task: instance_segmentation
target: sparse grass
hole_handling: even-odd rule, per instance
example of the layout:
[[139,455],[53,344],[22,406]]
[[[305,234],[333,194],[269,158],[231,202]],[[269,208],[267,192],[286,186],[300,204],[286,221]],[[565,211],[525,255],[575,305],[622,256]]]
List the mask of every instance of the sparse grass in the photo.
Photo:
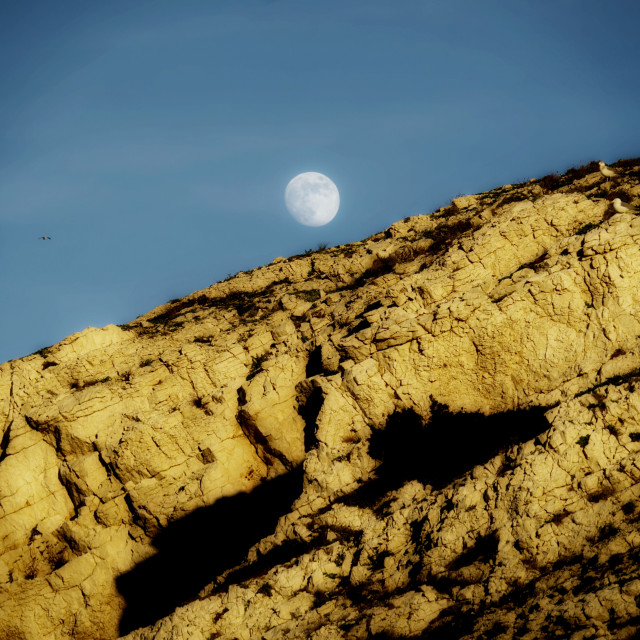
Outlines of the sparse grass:
[[285,278],[279,281],[275,281],[261,290],[253,292],[245,291],[233,291],[224,296],[212,297],[206,294],[202,294],[194,298],[188,299],[182,299],[165,311],[148,319],[153,324],[167,328],[170,322],[177,326],[176,318],[190,311],[195,307],[202,308],[233,308],[239,316],[246,320],[257,315],[260,309],[260,303],[268,302],[275,287],[284,284],[291,284],[289,278]]
[[269,357],[269,352],[265,352],[265,353],[259,356],[254,357],[251,364],[249,372],[246,379],[249,380],[256,376],[260,372],[263,370],[263,365]]
[[111,376],[106,376],[105,378],[87,381],[73,381],[70,385],[71,390],[82,390],[89,387],[93,386],[97,384],[104,383],[111,381]]
[[572,182],[583,178],[592,173],[599,172],[599,167],[597,161],[592,161],[576,168],[570,168],[565,172],[566,178]]
[[559,175],[555,173],[549,174],[540,179],[539,183],[542,188],[545,192],[550,192],[555,190],[562,186],[562,181]]
[[372,266],[356,277],[352,283],[340,286],[335,289],[334,292],[348,291],[357,289],[364,285],[369,281],[387,274],[393,272],[393,267],[394,261],[390,258],[382,259],[376,258]]
[[515,193],[509,194],[499,201],[497,206],[501,207],[512,203],[519,202],[529,199],[523,193]]
[[576,442],[580,447],[585,448],[589,442],[590,440],[590,435],[585,435],[580,437],[579,437],[577,441]]
[[306,249],[303,254],[304,256],[308,256],[314,254],[314,253],[326,250],[328,246],[327,243],[319,243],[316,249],[310,248]]
[[38,570],[37,563],[35,559],[31,559],[29,563],[26,568],[25,575],[25,579],[31,580],[36,578],[38,574]]
[[448,206],[442,208],[438,211],[431,215],[437,218],[442,218],[449,217],[459,212],[456,206],[450,203]]
[[614,165],[616,168],[621,169],[633,168],[640,163],[639,158],[632,158],[630,159],[621,159],[617,161]]
[[422,236],[433,241],[427,251],[431,254],[443,252],[450,248],[456,240],[466,232],[472,229],[474,226],[472,222],[469,218],[462,218],[450,224],[441,224],[431,230],[424,231]]
[[296,292],[296,296],[308,302],[315,302],[321,298],[321,292],[317,289],[312,289]]

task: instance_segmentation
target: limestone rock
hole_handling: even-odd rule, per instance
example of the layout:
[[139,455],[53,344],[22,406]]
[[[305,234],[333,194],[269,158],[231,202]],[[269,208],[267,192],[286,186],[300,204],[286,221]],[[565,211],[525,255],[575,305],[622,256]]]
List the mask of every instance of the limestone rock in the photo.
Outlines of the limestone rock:
[[[89,328],[35,354],[0,365],[0,640],[276,638],[459,637],[635,637],[640,622],[640,218],[608,209],[610,186],[591,165],[567,173],[454,199],[449,207],[404,220],[361,242],[273,262],[161,306],[122,327]],[[640,160],[615,165],[628,201],[636,205],[640,192]]]

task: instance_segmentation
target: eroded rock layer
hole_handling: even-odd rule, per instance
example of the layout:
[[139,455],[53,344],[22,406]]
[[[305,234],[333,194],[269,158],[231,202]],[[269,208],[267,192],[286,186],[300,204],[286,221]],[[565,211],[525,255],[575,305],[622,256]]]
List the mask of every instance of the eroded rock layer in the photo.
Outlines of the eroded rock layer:
[[616,214],[608,202],[616,196],[633,205],[640,200],[640,161],[621,161],[616,182],[605,179],[594,164],[564,174],[461,198],[432,214],[407,219],[362,242],[283,259],[162,306],[122,327],[90,328],[38,353],[0,366],[0,640],[116,639],[131,640],[445,638],[633,637],[640,627],[640,219],[632,213]]

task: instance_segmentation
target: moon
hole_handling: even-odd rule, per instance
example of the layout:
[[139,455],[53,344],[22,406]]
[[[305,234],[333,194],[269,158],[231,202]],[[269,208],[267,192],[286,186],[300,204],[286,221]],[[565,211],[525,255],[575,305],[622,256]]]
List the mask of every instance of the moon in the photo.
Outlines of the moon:
[[285,190],[285,204],[291,215],[300,223],[307,226],[322,226],[327,224],[334,218],[338,211],[340,203],[339,191],[333,181],[324,174],[316,172],[306,172],[298,175],[289,182]]

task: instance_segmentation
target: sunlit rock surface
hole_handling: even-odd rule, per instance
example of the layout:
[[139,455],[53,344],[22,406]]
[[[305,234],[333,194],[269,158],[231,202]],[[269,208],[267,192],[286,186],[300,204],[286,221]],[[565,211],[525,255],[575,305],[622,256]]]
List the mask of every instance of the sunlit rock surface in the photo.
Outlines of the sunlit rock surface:
[[640,218],[611,210],[613,197],[637,205],[640,199],[640,160],[615,164],[621,180],[605,181],[595,163],[569,173],[460,198],[432,214],[409,218],[362,242],[281,260],[164,305],[122,327],[90,328],[36,354],[0,365],[0,640],[127,639],[131,640],[443,638],[633,638],[640,624]]

